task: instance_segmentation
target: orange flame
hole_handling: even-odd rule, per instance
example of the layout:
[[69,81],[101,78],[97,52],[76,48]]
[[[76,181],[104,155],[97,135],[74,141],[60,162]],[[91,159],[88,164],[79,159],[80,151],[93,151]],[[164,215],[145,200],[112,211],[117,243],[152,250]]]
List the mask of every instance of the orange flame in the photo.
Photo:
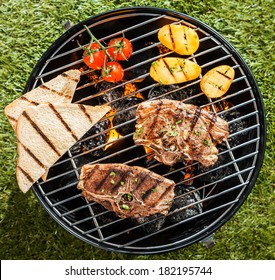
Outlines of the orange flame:
[[[233,104],[226,100],[223,100],[219,101],[220,102],[214,104],[215,111],[218,112],[225,110],[227,110],[232,107],[233,107]],[[209,105],[207,106],[205,106],[204,109],[208,111],[211,111],[211,106]]]
[[153,150],[148,147],[144,146],[144,149],[147,156],[147,160],[150,161],[154,158],[154,154]]
[[[122,135],[114,129],[111,129],[107,134],[107,139],[106,141],[107,145],[105,146],[105,150],[109,148],[113,143],[115,141],[122,137]],[[124,92],[123,96],[129,95],[130,94],[134,92],[137,92],[137,93],[133,95],[133,96],[141,98],[144,100],[144,98],[142,94],[136,91],[138,91],[138,90],[137,86],[133,83],[128,83],[130,84],[126,84],[124,88]],[[107,116],[110,122],[110,124],[109,128],[113,128],[113,119],[115,112],[116,114],[116,109],[112,109],[108,114]]]
[[[107,145],[106,145],[104,150],[107,150],[114,142],[115,141],[122,137],[116,130],[117,129],[112,129],[107,133],[107,137],[106,141]],[[107,115],[110,122],[110,124],[109,128],[112,128],[113,126],[113,121],[114,115],[116,111],[116,109],[112,109]]]
[[190,179],[194,176],[195,170],[196,169],[193,165],[192,167],[192,162],[194,161],[189,160],[185,162],[185,164],[187,167],[185,170],[186,174],[185,172],[184,180],[186,185],[192,185],[193,181],[193,179]]

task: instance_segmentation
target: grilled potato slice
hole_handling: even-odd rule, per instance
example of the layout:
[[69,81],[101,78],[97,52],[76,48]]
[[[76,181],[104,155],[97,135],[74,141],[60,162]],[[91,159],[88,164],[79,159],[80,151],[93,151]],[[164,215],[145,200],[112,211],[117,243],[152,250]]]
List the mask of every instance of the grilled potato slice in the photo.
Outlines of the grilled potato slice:
[[192,80],[198,78],[201,73],[201,67],[197,64],[189,60],[183,58],[171,57],[164,57],[166,58],[161,58],[155,61],[151,64],[150,71],[150,76],[156,81],[160,83],[165,85],[172,84],[181,83]]
[[183,55],[190,55],[196,52],[199,47],[199,39],[198,35],[195,30],[191,28],[184,25],[181,25],[169,24],[164,26],[159,30],[158,34],[158,38],[161,43],[171,50],[172,50],[177,53]]
[[214,68],[208,71],[202,78],[200,82],[200,85],[201,89],[207,97],[212,98],[216,98],[220,97],[226,93],[230,87],[234,78],[235,74],[235,72],[233,68],[227,65],[222,65]]

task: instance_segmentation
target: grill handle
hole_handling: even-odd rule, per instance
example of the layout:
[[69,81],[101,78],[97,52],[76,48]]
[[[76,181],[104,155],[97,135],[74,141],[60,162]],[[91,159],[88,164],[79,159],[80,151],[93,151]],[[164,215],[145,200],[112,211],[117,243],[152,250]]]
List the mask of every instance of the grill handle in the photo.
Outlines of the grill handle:
[[67,31],[68,30],[74,25],[70,20],[66,20],[63,24],[63,28]]
[[200,241],[207,249],[210,249],[215,246],[214,235],[214,233],[210,235]]

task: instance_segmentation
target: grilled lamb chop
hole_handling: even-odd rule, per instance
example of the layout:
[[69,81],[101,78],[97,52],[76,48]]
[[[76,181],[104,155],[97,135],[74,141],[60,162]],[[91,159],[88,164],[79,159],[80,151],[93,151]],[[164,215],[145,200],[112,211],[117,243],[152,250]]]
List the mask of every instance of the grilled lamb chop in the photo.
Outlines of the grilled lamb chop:
[[179,101],[164,99],[142,102],[138,107],[136,113],[137,120],[136,125],[136,131],[134,135],[134,140],[136,145],[145,145],[154,151],[156,160],[166,165],[171,166],[186,159],[199,161],[203,166],[208,167],[212,166],[217,160],[218,151],[216,147],[216,143],[220,143],[228,138],[228,123],[213,113],[194,105],[184,103]]
[[124,164],[103,164],[85,165],[82,167],[78,189],[82,189],[82,194],[90,201],[96,201],[107,209],[116,213],[119,217],[124,218],[130,217],[135,218],[143,217],[160,213],[164,215],[167,215],[172,203],[174,196],[174,181],[165,178],[144,168],[136,166],[128,166]]

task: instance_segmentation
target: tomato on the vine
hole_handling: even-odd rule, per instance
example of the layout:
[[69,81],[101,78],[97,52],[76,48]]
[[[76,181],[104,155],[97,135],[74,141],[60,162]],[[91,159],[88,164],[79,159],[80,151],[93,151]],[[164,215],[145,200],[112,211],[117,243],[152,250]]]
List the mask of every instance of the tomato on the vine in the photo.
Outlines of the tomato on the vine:
[[126,38],[123,37],[119,38],[111,39],[108,45],[107,50],[112,59],[116,61],[122,60],[126,60],[132,55],[133,49],[131,42]]
[[102,68],[102,76],[105,81],[114,83],[122,80],[124,76],[124,71],[121,65],[117,62],[107,62],[104,68]]
[[91,45],[89,48],[85,48],[85,50],[83,54],[83,60],[86,65],[90,68],[95,70],[99,70],[103,67],[105,60],[107,57],[105,53],[98,44],[94,42]]
[[123,37],[110,40],[108,46],[106,47],[93,35],[88,27],[85,24],[84,26],[91,38],[90,43],[88,47],[81,47],[84,49],[83,58],[84,63],[89,67],[94,70],[101,70],[102,77],[105,81],[114,83],[122,80],[124,76],[124,71],[121,65],[116,61],[121,60],[126,60],[132,55],[133,49],[131,42],[123,36]]

